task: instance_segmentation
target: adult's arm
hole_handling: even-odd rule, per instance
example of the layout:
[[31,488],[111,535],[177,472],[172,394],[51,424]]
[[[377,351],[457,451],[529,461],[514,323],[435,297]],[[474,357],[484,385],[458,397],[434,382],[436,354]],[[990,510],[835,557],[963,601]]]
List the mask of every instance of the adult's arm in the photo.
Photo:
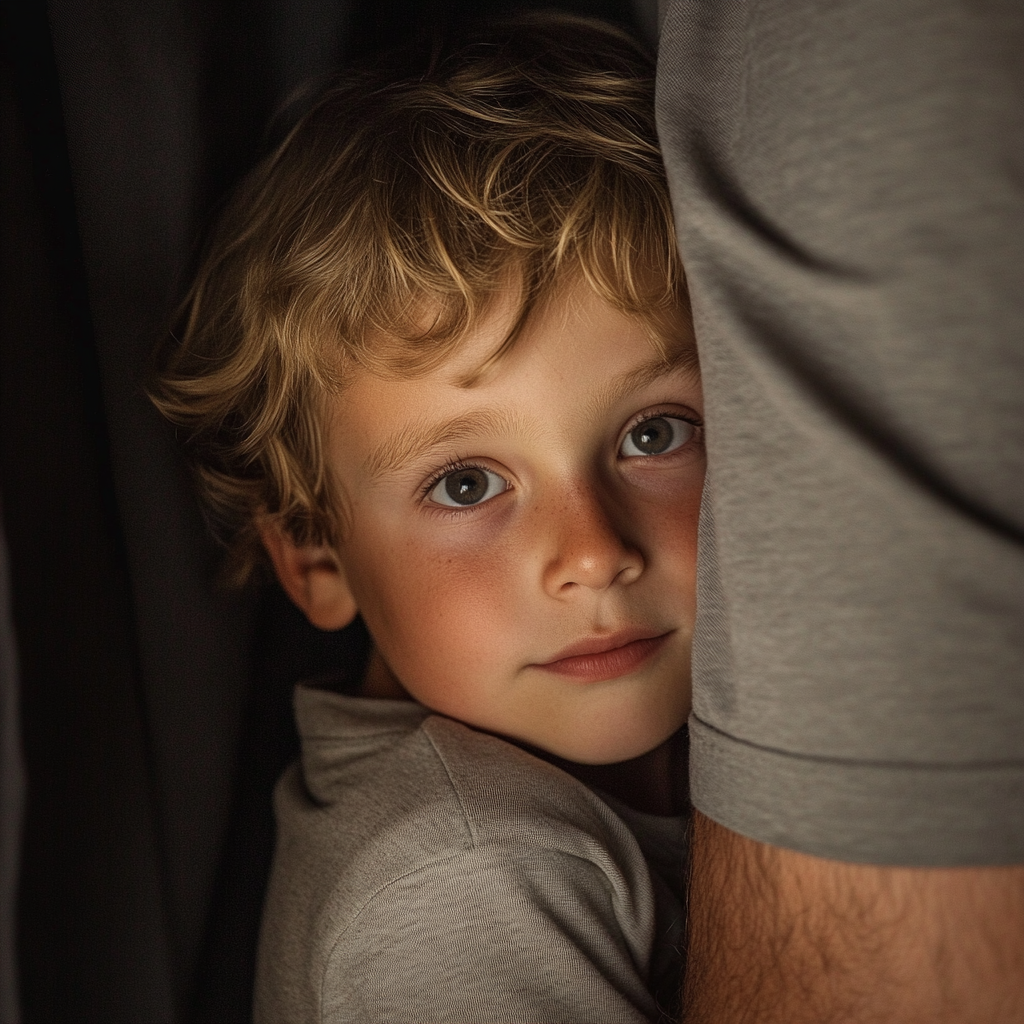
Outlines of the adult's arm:
[[956,868],[909,868],[843,863],[755,842],[727,829],[698,813],[694,823],[685,1024],[1007,1024],[1024,1021],[1024,867]]
[[765,0],[739,4],[671,0],[659,53],[659,124],[693,304],[706,393],[709,480],[702,520],[690,767],[694,804],[704,815],[695,834],[690,998],[696,1020],[917,1022],[944,1018],[920,1000],[946,1000],[952,1020],[1011,1020],[1012,986],[1019,985],[1020,869],[1024,854],[1024,232],[1024,7],[1016,0],[831,0]]

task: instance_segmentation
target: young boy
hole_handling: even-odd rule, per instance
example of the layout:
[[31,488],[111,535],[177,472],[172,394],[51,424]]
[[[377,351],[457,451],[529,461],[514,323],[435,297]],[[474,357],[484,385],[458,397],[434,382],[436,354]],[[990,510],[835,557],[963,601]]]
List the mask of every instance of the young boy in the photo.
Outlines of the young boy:
[[[303,756],[277,787],[278,846],[263,920],[255,1011],[258,1022],[353,1021],[650,1021],[671,1008],[681,978],[683,819],[673,815],[671,741],[687,719],[697,517],[704,472],[700,392],[682,274],[653,123],[653,66],[622,33],[593,22],[551,15],[520,18],[458,45],[353,71],[325,91],[277,151],[254,172],[226,212],[188,301],[181,339],[165,355],[155,401],[182,428],[206,498],[243,578],[265,553],[291,599],[318,628],[339,629],[361,614],[374,645],[359,697],[302,685],[295,696]],[[598,779],[597,793],[571,774]]]

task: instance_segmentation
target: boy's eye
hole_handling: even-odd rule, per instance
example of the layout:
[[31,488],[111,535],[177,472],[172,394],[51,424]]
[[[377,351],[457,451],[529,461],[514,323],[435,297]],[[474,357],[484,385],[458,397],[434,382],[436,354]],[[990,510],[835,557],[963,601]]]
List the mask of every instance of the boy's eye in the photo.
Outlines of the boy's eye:
[[675,450],[685,444],[694,436],[696,428],[690,423],[678,417],[666,416],[656,416],[639,422],[625,437],[620,447],[620,455],[626,457],[649,456],[666,454]]
[[507,490],[507,482],[495,472],[475,467],[465,467],[450,472],[440,479],[431,489],[428,495],[430,499],[438,504],[449,507],[465,507],[479,504]]

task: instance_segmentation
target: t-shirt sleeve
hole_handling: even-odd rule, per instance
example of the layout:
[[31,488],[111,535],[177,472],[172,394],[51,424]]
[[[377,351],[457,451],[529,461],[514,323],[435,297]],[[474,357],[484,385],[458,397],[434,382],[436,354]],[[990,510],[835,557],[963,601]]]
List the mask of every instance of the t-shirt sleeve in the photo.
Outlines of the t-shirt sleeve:
[[659,53],[658,119],[693,306],[706,393],[709,481],[701,523],[691,776],[694,805],[724,825],[758,840],[842,860],[916,865],[1024,862],[1024,222],[1024,7],[1016,0],[969,6],[953,0],[714,3],[672,0]]
[[650,936],[631,934],[618,918],[633,916],[633,908],[616,908],[618,896],[600,868],[585,859],[546,849],[512,854],[504,849],[486,848],[466,851],[408,874],[376,892],[336,941],[328,961],[322,1000],[324,1022],[358,1021],[362,1024],[414,1022],[578,1022],[582,1024],[637,1024],[658,1019],[658,1011],[645,985]]

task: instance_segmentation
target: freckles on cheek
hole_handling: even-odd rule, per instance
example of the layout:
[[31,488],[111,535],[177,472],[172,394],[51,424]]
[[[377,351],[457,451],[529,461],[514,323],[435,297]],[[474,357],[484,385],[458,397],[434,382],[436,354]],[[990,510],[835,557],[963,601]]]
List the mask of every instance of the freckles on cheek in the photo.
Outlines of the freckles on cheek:
[[382,646],[402,680],[413,685],[417,677],[439,681],[444,677],[481,676],[499,659],[512,637],[518,636],[515,570],[496,545],[463,543],[425,545],[421,542],[395,546],[391,551],[388,592],[381,606]]

